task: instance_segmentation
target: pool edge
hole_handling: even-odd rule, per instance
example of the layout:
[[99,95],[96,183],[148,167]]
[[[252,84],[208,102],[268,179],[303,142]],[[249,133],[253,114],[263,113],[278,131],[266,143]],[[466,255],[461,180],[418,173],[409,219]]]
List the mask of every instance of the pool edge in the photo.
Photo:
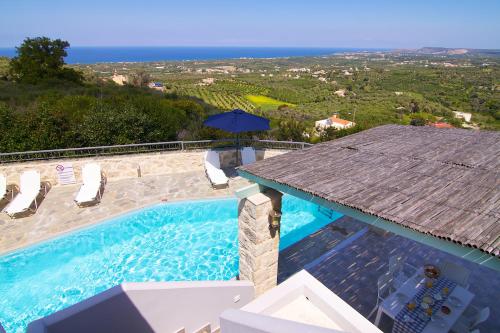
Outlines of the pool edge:
[[221,200],[238,199],[233,195],[231,196],[216,196],[208,197],[188,198],[176,199],[165,201],[161,201],[150,203],[140,206],[115,214],[87,223],[70,228],[60,232],[57,232],[47,237],[43,238],[17,246],[0,251],[0,257],[7,256],[16,252],[16,251],[28,249],[28,248],[39,245],[45,242],[51,241],[75,232],[81,231],[109,222],[114,219],[128,215],[139,211],[148,208],[160,205],[165,205],[182,202],[196,201],[197,202]]

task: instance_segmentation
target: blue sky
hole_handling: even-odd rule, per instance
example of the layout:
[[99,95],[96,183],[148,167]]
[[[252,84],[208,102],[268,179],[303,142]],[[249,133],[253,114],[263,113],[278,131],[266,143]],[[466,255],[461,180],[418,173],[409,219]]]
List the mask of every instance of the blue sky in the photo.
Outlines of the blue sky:
[[18,45],[25,37],[44,36],[68,40],[74,46],[288,46],[408,48],[426,46],[486,48],[500,48],[500,0],[341,0],[290,0],[286,1],[268,0],[239,1],[213,0],[152,1],[102,0],[0,0],[0,46],[9,47]]

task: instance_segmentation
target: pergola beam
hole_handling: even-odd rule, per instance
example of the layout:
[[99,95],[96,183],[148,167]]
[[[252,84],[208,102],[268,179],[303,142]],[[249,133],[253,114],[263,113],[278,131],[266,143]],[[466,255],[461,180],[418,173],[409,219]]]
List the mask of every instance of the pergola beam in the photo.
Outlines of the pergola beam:
[[259,177],[242,170],[238,170],[239,175],[261,186],[268,187],[276,190],[280,192],[289,194],[310,202],[329,208],[368,224],[432,247],[489,268],[500,271],[500,259],[494,256],[477,249],[465,246],[449,241],[427,234],[422,233],[376,216],[364,213],[356,209],[332,202],[289,186],[265,179]]

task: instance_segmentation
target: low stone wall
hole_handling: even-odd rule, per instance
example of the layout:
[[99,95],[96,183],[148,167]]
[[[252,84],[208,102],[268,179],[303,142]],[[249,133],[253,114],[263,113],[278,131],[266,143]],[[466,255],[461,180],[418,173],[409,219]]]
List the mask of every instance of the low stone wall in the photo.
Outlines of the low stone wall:
[[[224,168],[234,167],[241,164],[241,155],[236,153],[238,152],[234,149],[226,149],[222,150],[218,150],[220,159],[221,167]],[[284,153],[288,151],[278,150],[273,150],[269,149],[267,150],[256,150],[256,159],[257,161]]]
[[[81,183],[81,169],[84,164],[92,162],[96,162],[100,164],[102,170],[108,181],[153,175],[174,174],[189,171],[197,171],[204,172],[204,157],[205,151],[188,151],[186,152],[177,151],[170,152],[139,154],[109,156],[68,159],[46,160],[41,161],[0,164],[0,172],[6,176],[8,184],[19,184],[19,177],[22,172],[28,170],[38,170],[41,175],[41,180],[48,182],[53,186],[59,186],[58,175],[56,167],[62,163],[72,163],[77,183]],[[236,165],[236,151],[234,150],[220,150],[221,168],[232,167]],[[259,150],[256,155],[258,160],[287,152],[279,150]]]

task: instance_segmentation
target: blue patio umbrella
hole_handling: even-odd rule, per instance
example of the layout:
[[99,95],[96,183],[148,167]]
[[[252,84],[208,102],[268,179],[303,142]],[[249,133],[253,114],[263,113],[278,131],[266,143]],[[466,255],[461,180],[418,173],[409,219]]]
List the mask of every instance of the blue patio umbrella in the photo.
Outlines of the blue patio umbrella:
[[214,115],[209,117],[204,123],[205,126],[220,129],[228,132],[237,134],[237,148],[239,151],[239,134],[243,132],[270,130],[269,120],[265,118],[251,114],[239,109],[236,109],[232,111]]
[[229,132],[238,134],[242,132],[257,131],[262,131],[270,129],[269,120],[265,118],[251,114],[239,109],[237,109],[232,111],[210,116],[204,123],[205,126],[216,128]]

